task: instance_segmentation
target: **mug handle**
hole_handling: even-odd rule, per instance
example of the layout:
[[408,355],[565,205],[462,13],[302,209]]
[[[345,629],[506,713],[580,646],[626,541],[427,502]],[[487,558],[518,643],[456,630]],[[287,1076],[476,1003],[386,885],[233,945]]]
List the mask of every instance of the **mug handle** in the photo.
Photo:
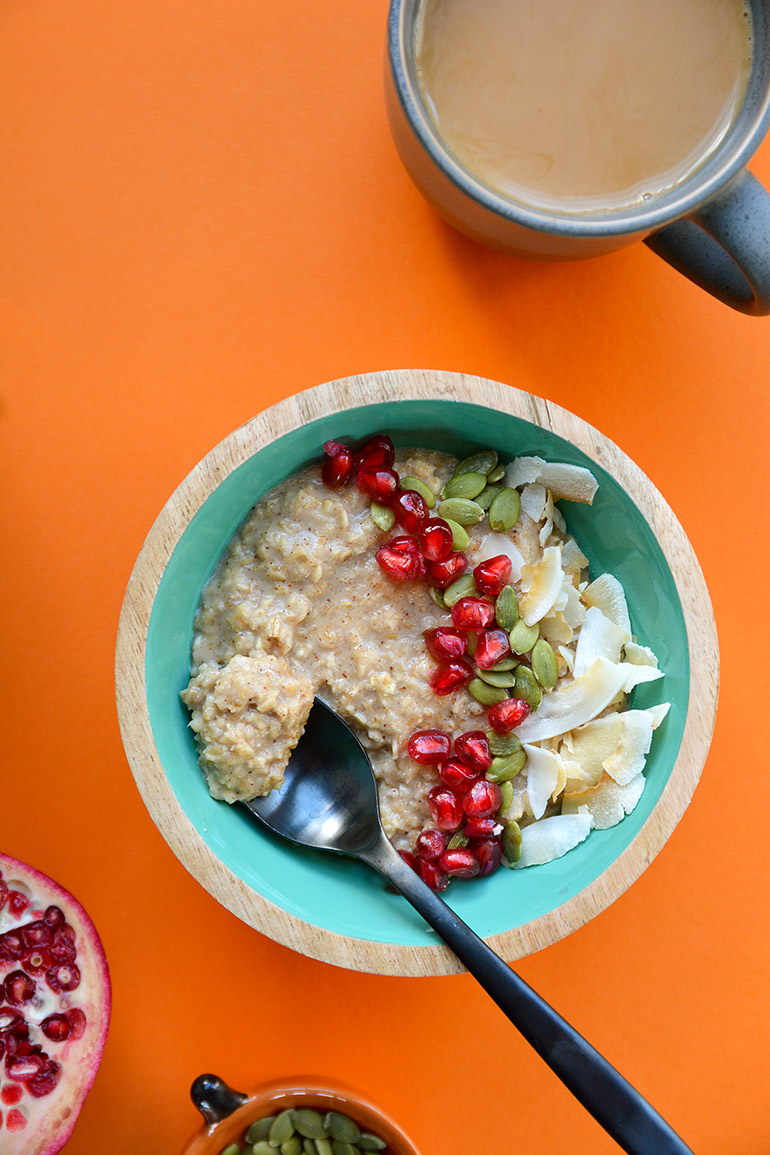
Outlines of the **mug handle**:
[[689,217],[667,226],[644,239],[648,247],[693,282],[736,310],[750,315],[767,315],[770,311],[770,194],[752,174],[744,169],[716,196]]

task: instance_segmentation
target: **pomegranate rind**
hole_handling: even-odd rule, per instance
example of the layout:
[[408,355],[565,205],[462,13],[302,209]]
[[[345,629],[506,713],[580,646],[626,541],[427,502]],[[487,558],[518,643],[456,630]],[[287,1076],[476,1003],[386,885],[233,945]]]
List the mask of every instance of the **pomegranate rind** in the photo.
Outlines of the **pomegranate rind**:
[[[50,1055],[62,1064],[62,1076],[54,1090],[43,1098],[35,1099],[25,1095],[21,1104],[29,1114],[29,1123],[22,1131],[10,1132],[4,1127],[0,1129],[0,1150],[3,1155],[56,1155],[70,1138],[82,1106],[95,1078],[105,1046],[111,1011],[111,984],[107,962],[101,941],[91,919],[83,907],[65,888],[37,869],[0,851],[0,871],[11,889],[18,888],[32,897],[32,903],[18,919],[9,920],[7,908],[0,912],[0,932],[35,921],[36,916],[49,905],[59,906],[76,935],[77,962],[81,975],[76,997],[71,998],[72,1005],[86,1009],[87,1021],[83,1036],[55,1045],[41,1035],[39,1040]],[[4,1074],[0,1069],[0,1084],[5,1083]]]

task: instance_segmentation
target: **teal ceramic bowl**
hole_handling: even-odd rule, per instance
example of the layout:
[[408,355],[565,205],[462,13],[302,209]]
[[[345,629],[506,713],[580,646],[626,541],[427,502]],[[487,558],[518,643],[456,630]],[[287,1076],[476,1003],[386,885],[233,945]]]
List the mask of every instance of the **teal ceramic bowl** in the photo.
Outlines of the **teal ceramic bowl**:
[[369,375],[316,387],[263,412],[216,447],[183,482],[158,518],[140,554],[126,594],[118,637],[117,697],[124,744],[137,784],[155,822],[181,861],[219,901],[262,932],[312,956],[357,969],[396,974],[445,973],[462,968],[409,906],[362,863],[295,847],[259,828],[246,810],[211,799],[197,763],[195,742],[180,695],[188,680],[194,613],[203,589],[231,537],[258,498],[284,478],[320,458],[325,439],[362,440],[376,431],[388,431],[398,446],[417,445],[463,455],[490,445],[507,459],[522,453],[589,467],[600,486],[592,506],[562,502],[567,522],[589,559],[593,576],[606,570],[617,576],[626,591],[634,634],[656,653],[666,677],[634,691],[633,706],[670,701],[671,711],[655,736],[646,771],[647,785],[637,808],[612,830],[596,831],[560,860],[521,871],[499,870],[487,879],[453,883],[445,897],[465,921],[505,957],[512,960],[559,939],[605,908],[640,874],[671,833],[688,804],[704,763],[713,730],[718,681],[718,651],[711,607],[703,578],[683,529],[651,483],[616,446],[576,417],[512,387],[460,374],[404,371]]

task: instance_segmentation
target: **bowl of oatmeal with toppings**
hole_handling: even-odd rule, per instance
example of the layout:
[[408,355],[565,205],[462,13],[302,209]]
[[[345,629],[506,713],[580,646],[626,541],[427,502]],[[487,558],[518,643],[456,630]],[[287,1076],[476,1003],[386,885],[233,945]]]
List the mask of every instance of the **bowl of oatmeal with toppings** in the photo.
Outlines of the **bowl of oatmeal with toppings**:
[[670,835],[697,785],[713,729],[718,679],[717,643],[706,585],[682,528],[650,482],[616,446],[576,417],[511,387],[458,374],[404,371],[369,375],[314,388],[261,414],[217,446],[172,496],[146,541],[127,589],[118,641],[117,682],[121,727],[129,761],[151,815],[181,861],[218,900],[259,930],[314,957],[380,973],[446,973],[460,966],[405,903],[360,863],[292,847],[257,826],[239,802],[278,788],[316,695],[342,714],[368,752],[377,778],[384,828],[398,850],[496,950],[511,960],[555,941],[606,907],[637,877]]

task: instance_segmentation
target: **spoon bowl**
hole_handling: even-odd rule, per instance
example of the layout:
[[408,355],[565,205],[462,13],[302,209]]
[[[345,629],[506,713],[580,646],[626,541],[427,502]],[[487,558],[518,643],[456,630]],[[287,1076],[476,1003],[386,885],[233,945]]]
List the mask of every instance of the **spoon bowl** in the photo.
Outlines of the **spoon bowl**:
[[405,897],[441,937],[567,1087],[629,1155],[693,1155],[689,1148],[653,1108],[597,1051],[518,976],[513,970],[422,881],[389,842],[381,825],[375,777],[368,756],[349,727],[329,706],[316,698],[304,732],[290,758],[281,790],[242,804],[272,830],[299,845],[351,855],[373,867]]

